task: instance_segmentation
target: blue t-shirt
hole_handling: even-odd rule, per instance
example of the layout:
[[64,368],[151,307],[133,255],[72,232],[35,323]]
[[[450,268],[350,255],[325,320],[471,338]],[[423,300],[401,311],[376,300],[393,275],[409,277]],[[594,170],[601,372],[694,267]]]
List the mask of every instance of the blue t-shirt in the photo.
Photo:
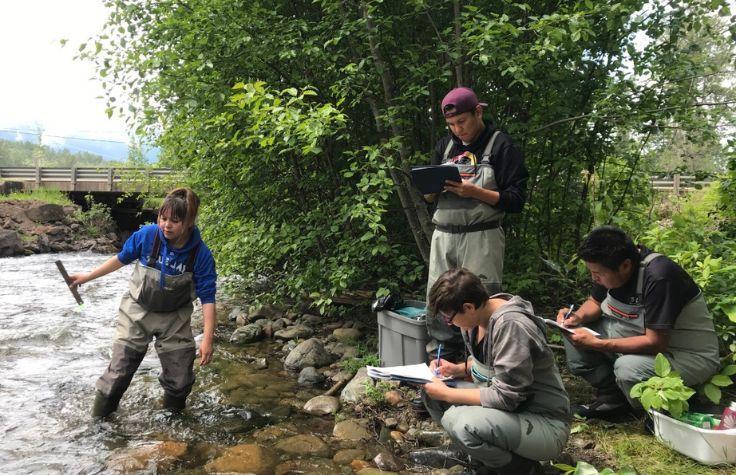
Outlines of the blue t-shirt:
[[215,262],[210,250],[202,240],[199,230],[196,226],[186,244],[181,248],[175,249],[171,247],[156,223],[142,227],[130,236],[117,256],[121,263],[126,265],[138,259],[142,265],[147,265],[153,246],[154,238],[157,232],[161,242],[158,260],[155,264],[155,268],[161,270],[161,279],[166,275],[179,275],[184,272],[191,250],[199,243],[194,264],[193,277],[196,293],[202,304],[215,303],[216,283],[216,277]]

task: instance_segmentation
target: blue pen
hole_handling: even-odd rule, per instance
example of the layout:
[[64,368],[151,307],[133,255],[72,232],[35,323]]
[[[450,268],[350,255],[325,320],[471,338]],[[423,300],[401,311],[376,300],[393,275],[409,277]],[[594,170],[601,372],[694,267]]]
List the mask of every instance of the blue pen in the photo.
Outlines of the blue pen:
[[569,309],[565,315],[564,314],[563,320],[566,320],[572,312],[574,307],[574,304],[571,304]]
[[439,370],[441,363],[440,357],[442,348],[441,342],[438,346],[437,352],[436,363],[435,374],[438,375],[440,374],[440,370]]

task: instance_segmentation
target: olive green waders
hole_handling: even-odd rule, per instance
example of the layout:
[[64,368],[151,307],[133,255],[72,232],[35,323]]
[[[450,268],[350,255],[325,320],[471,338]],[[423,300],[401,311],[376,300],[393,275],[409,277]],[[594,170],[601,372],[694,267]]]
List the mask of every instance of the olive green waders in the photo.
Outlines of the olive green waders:
[[193,364],[195,357],[195,345],[191,328],[192,301],[196,298],[192,277],[192,271],[196,249],[192,250],[186,270],[182,275],[162,276],[160,271],[152,267],[159,251],[154,240],[154,250],[147,266],[137,262],[131,278],[129,292],[123,296],[118,313],[116,334],[109,366],[96,383],[96,395],[92,416],[103,417],[116,410],[119,402],[146,353],[152,339],[162,367],[159,381],[164,390],[164,407],[174,410],[183,409],[194,382]]
[[[692,387],[709,379],[717,370],[720,364],[717,337],[703,294],[699,294],[686,305],[676,319],[673,329],[669,331],[669,345],[664,353],[674,370],[679,372],[685,384]],[[631,398],[629,392],[634,385],[655,375],[653,355],[608,353],[577,348],[565,338],[565,349],[569,368],[572,373],[583,378],[596,388],[601,396],[623,393],[632,407],[641,408],[639,401]],[[613,298],[609,293],[601,304],[602,317],[588,326],[600,333],[602,339],[622,338],[642,335],[646,332],[643,293],[644,271],[649,262],[660,254],[652,253],[644,258],[639,269],[636,291],[638,305],[630,305]]]
[[[460,197],[451,192],[443,192],[439,197],[433,219],[436,228],[432,234],[427,289],[427,297],[435,281],[448,269],[464,267],[478,276],[491,295],[501,291],[505,238],[504,232],[501,226],[505,212],[489,204],[475,199]],[[498,190],[495,173],[491,165],[491,150],[496,139],[500,132],[496,131],[487,144],[479,163],[455,164],[459,169],[462,179],[487,190]],[[429,335],[432,339],[427,345],[427,353],[435,352],[438,342],[443,342],[443,354],[457,353],[462,352],[463,342],[459,332],[449,327],[438,316],[427,314],[427,326]],[[447,163],[452,145],[452,140],[444,152],[443,163]]]

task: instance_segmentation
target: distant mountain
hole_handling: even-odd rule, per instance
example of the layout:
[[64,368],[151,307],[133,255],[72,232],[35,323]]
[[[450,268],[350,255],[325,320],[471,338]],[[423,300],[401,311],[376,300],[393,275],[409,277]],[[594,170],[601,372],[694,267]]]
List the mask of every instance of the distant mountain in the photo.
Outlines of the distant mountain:
[[[53,137],[53,142],[45,145],[52,149],[61,151],[66,150],[73,154],[76,153],[87,153],[99,156],[104,160],[124,162],[128,159],[129,152],[129,148],[127,144],[111,141],[89,139],[67,138],[61,138]],[[27,133],[4,130],[0,130],[0,140],[5,140],[13,142],[24,142],[37,143],[39,137],[34,133]],[[152,148],[145,151],[144,155],[149,163],[154,162],[158,159],[159,151],[157,148]]]

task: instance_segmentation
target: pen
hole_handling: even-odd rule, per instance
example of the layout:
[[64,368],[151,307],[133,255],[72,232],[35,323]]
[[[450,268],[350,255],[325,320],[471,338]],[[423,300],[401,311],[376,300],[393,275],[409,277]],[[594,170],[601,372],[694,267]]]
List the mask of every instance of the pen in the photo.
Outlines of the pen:
[[441,355],[442,345],[441,342],[438,346],[436,359],[436,363],[435,374],[439,375],[440,374],[440,370],[439,370],[441,363],[440,357]]
[[572,312],[574,307],[574,304],[571,304],[569,309],[565,315],[564,314],[563,320],[566,320]]

